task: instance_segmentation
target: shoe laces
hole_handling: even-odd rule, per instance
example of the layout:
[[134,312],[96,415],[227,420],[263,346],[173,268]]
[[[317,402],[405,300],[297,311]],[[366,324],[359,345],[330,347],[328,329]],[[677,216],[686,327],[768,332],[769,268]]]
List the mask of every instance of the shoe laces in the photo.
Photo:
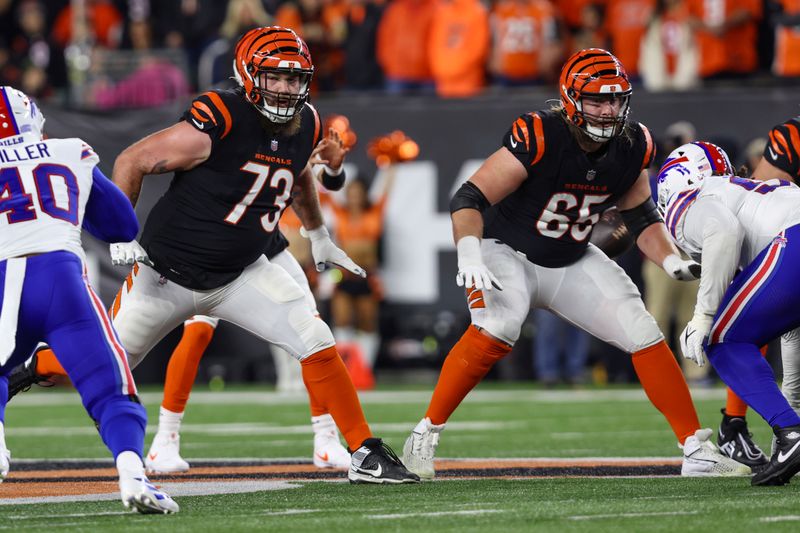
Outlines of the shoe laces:
[[414,434],[414,438],[412,440],[412,454],[420,457],[427,458],[433,457],[437,445],[439,440],[439,433],[431,431],[427,431],[421,434]]
[[378,441],[376,448],[377,448],[378,453],[385,455],[395,464],[402,465],[402,463],[397,455],[392,448],[381,439],[377,439]]

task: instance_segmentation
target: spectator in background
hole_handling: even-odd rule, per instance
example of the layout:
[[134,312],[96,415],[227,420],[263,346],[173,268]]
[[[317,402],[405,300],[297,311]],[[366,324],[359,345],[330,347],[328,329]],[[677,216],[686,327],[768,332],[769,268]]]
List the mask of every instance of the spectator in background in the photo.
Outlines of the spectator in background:
[[366,182],[355,178],[345,186],[345,205],[332,204],[335,221],[336,241],[349,257],[367,271],[367,277],[363,278],[343,270],[343,277],[335,288],[331,303],[331,310],[336,341],[356,342],[361,348],[365,361],[370,368],[374,367],[380,342],[378,331],[379,307],[383,292],[377,272],[379,264],[379,245],[383,230],[383,218],[389,192],[395,179],[396,165],[391,164],[386,167],[382,190],[374,203],[369,200]]
[[747,144],[744,150],[744,160],[739,173],[740,175],[751,176],[761,159],[766,147],[768,140],[762,136],[754,139]]
[[583,17],[582,19],[583,8],[588,4],[595,4],[603,6],[607,0],[555,0],[558,12],[567,31],[570,36],[578,32],[583,25]]
[[685,90],[695,87],[699,84],[699,53],[693,29],[689,23],[689,12],[684,0],[657,0],[656,7],[642,40],[639,59],[639,71],[644,86],[648,91]]
[[635,78],[639,78],[639,59],[641,42],[653,14],[657,0],[608,0],[605,18],[607,31],[610,39],[611,49],[621,62],[626,65],[628,74]]
[[691,24],[695,29],[701,58],[699,69],[700,76],[704,79],[753,73],[759,67],[756,47],[757,37],[757,22],[762,16],[761,0],[688,0]]
[[770,22],[774,26],[775,36],[775,42],[774,57],[772,65],[772,71],[776,76],[785,77],[800,77],[800,0],[773,0],[769,2],[773,9]]
[[436,0],[392,0],[388,5],[378,26],[377,41],[377,58],[384,75],[384,88],[390,94],[400,94],[412,91],[432,91],[434,86],[431,70],[430,59],[427,48],[433,21]]
[[578,385],[584,383],[586,379],[586,365],[588,357],[591,337],[588,333],[564,320],[546,309],[534,309],[534,316],[536,330],[534,341],[534,365],[538,381],[548,388],[558,384],[563,377],[564,381],[571,385]]
[[[86,20],[89,33],[88,37],[97,45],[108,48],[117,48],[121,41],[123,21],[123,16],[110,0],[86,0]],[[75,36],[73,32],[74,23],[73,18],[80,15],[80,11],[74,9],[71,2],[61,10],[55,20],[52,32],[53,38],[57,44],[63,48],[70,44]]]
[[437,0],[429,47],[432,71],[437,94],[445,98],[468,98],[480,93],[485,85],[485,69],[490,49],[490,36],[488,12],[480,0]]
[[[116,83],[105,77],[100,77],[90,86],[91,103],[99,109],[152,107],[173,101],[190,93],[190,88],[187,77],[181,68],[169,61],[152,54],[152,30],[148,19],[130,23],[129,34],[132,48],[137,54],[138,66],[129,76]],[[102,65],[103,50],[95,50],[96,61]]]
[[[693,316],[699,281],[677,281],[667,275],[664,270],[648,259],[644,259],[642,274],[645,286],[644,295],[645,307],[651,313],[674,353],[680,353],[679,336],[683,327]],[[657,153],[662,154],[658,164],[653,165],[656,169],[660,168],[662,159],[676,148],[697,138],[695,126],[688,121],[680,121],[672,124],[665,129],[662,142],[658,146]],[[699,367],[686,359],[678,357],[688,383],[705,382],[708,378],[708,367]],[[650,174],[650,183],[654,201],[657,200],[657,171]]]
[[38,98],[52,97],[54,89],[66,88],[67,82],[63,49],[47,37],[45,6],[38,0],[25,0],[17,6],[16,15],[18,29],[10,44],[10,63],[15,66],[19,81],[15,83],[28,95]]
[[563,54],[557,17],[553,4],[548,0],[498,0],[493,6],[490,19],[493,45],[492,47],[489,68],[495,82],[502,86],[530,85],[554,78]]
[[581,26],[571,39],[570,54],[583,49],[594,48],[607,48],[607,42],[608,38],[605,27],[603,6],[593,3],[588,3],[583,6],[581,12]]
[[344,44],[344,58],[345,84],[347,88],[361,90],[381,89],[383,85],[383,73],[377,59],[376,48],[378,27],[385,7],[384,0],[351,0],[347,18],[347,32]]
[[341,86],[344,82],[342,74],[344,63],[344,54],[342,49],[347,33],[347,16],[348,8],[345,0],[289,0],[280,5],[275,14],[275,25],[292,28],[307,42],[315,64],[315,71],[312,83],[312,90],[330,91]]

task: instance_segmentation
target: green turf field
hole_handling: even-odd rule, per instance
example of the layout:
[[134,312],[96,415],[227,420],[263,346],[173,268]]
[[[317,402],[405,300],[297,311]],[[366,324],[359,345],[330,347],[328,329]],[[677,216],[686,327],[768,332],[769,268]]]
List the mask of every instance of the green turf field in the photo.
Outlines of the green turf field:
[[[124,514],[119,501],[0,505],[0,529],[39,529],[139,531],[160,528],[171,531],[242,531],[265,530],[318,531],[409,531],[418,529],[508,531],[800,531],[800,480],[783,488],[751,488],[747,479],[708,480],[673,477],[490,479],[444,479],[431,483],[398,487],[354,486],[339,481],[345,475],[322,481],[281,481],[260,492],[176,497],[182,512],[173,516],[140,516]],[[479,387],[456,412],[443,435],[437,458],[484,458],[681,457],[670,429],[638,388],[546,391],[522,384],[511,386],[488,385]],[[312,447],[307,404],[303,396],[274,394],[259,387],[222,392],[196,391],[189,404],[182,434],[182,453],[189,462],[223,458],[298,459],[310,462]],[[15,399],[7,411],[7,443],[13,454],[12,475],[0,488],[0,498],[13,498],[14,460],[22,467],[29,459],[104,458],[108,455],[74,392],[36,389]],[[406,436],[425,410],[430,389],[393,389],[362,394],[362,401],[374,431],[399,451]],[[693,390],[703,425],[716,428],[725,390]],[[141,395],[150,415],[147,445],[155,427],[160,394],[151,390]],[[771,432],[757,416],[748,417],[757,442],[768,449]]]

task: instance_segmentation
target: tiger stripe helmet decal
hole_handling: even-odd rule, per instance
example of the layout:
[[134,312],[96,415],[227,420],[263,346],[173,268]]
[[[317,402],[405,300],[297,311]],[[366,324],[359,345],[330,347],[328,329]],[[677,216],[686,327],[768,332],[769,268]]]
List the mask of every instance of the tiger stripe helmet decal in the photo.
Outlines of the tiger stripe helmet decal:
[[800,117],[795,117],[773,128],[769,133],[769,141],[765,147],[763,157],[767,162],[785,172],[796,180],[800,179]]
[[[597,142],[605,142],[622,132],[629,113],[629,105],[632,88],[625,69],[616,57],[608,51],[597,48],[590,48],[579,51],[567,60],[562,69],[559,82],[560,100],[565,115],[568,121],[578,127],[592,139]],[[585,114],[582,100],[586,97],[619,99],[619,109],[616,117],[592,117]]]
[[[278,26],[256,28],[245,33],[238,42],[235,49],[233,70],[236,81],[244,90],[247,99],[256,109],[273,122],[284,123],[292,119],[303,107],[308,100],[311,80],[314,70],[308,46],[295,32],[290,29]],[[286,73],[300,76],[300,87],[298,93],[278,93],[267,90],[266,76],[268,72],[279,73]]]

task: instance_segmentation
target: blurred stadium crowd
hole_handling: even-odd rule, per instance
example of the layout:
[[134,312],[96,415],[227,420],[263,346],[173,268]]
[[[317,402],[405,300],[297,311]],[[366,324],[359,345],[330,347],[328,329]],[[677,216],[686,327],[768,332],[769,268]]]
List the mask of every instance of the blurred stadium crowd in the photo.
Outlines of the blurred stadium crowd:
[[102,109],[155,106],[218,83],[230,76],[231,44],[250,27],[276,24],[294,28],[309,44],[316,68],[314,92],[341,91],[423,92],[446,97],[469,97],[491,88],[552,83],[562,61],[577,49],[595,46],[609,49],[623,62],[632,78],[649,90],[684,90],[707,83],[746,82],[762,85],[792,83],[800,78],[800,0],[159,0],[0,0],[0,84],[16,86],[33,96],[82,107]]

